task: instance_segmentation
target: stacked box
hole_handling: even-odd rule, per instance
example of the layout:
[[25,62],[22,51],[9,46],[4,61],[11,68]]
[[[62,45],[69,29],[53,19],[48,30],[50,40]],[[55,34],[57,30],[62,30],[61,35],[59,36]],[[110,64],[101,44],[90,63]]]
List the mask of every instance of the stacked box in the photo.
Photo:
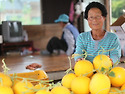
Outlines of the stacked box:
[[117,34],[120,40],[122,52],[122,56],[125,56],[125,14],[121,16],[110,26],[111,31]]

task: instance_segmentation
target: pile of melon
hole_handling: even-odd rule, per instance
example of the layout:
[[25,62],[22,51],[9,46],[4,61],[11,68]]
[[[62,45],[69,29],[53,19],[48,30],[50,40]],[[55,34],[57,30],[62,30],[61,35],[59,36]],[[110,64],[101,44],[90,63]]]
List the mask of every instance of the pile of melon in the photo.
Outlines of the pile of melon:
[[93,63],[87,60],[79,60],[79,61],[75,63],[74,69],[74,73],[69,73],[65,75],[62,79],[62,85],[66,87],[74,93],[72,94],[125,94],[125,69],[123,67],[113,66],[112,61],[109,57],[110,56],[103,55],[99,55],[94,58]]
[[0,73],[0,94],[125,94],[125,69],[122,67],[113,66],[111,59],[108,56],[104,55],[99,55],[94,58],[93,62],[87,61],[89,60],[80,60],[75,63],[74,70],[69,72],[65,74],[61,81],[55,84],[53,83],[42,83],[45,81],[39,81],[39,83],[35,84],[35,85],[31,82],[24,78],[25,79],[20,80],[16,80],[16,76],[15,78],[13,78],[8,75],[4,73]]

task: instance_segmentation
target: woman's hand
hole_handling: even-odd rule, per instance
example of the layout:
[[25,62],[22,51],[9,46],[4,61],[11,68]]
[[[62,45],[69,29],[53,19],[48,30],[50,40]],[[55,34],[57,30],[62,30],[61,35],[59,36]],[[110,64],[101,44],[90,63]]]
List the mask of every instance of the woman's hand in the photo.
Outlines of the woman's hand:
[[113,62],[109,55],[108,56],[110,59],[113,66]]
[[81,60],[84,60],[84,58],[79,58],[75,61],[77,62]]

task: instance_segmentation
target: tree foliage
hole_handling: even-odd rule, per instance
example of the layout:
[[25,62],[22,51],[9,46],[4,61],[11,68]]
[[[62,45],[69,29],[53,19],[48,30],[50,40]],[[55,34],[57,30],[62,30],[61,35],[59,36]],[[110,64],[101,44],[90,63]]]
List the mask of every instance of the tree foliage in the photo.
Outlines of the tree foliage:
[[119,18],[122,14],[123,16],[123,9],[125,9],[125,0],[112,0],[112,17],[115,18]]

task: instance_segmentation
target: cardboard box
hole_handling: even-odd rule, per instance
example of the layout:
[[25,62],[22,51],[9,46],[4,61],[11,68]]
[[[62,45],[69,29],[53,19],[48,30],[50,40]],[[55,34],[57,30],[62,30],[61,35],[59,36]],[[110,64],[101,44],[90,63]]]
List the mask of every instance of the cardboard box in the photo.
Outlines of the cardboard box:
[[121,16],[110,26],[111,31],[117,34],[120,40],[122,52],[122,55],[125,56],[125,14]]
[[[44,70],[36,70],[32,72],[18,73],[10,74],[10,75],[13,79],[13,80],[17,81],[15,80],[23,80],[23,78],[29,78],[32,79],[27,81],[29,81],[34,85],[38,84],[39,82],[39,81],[43,80],[43,81],[48,80],[49,80],[48,76]],[[34,80],[33,81],[33,79],[34,79]],[[37,80],[38,80],[38,81],[37,81]]]

